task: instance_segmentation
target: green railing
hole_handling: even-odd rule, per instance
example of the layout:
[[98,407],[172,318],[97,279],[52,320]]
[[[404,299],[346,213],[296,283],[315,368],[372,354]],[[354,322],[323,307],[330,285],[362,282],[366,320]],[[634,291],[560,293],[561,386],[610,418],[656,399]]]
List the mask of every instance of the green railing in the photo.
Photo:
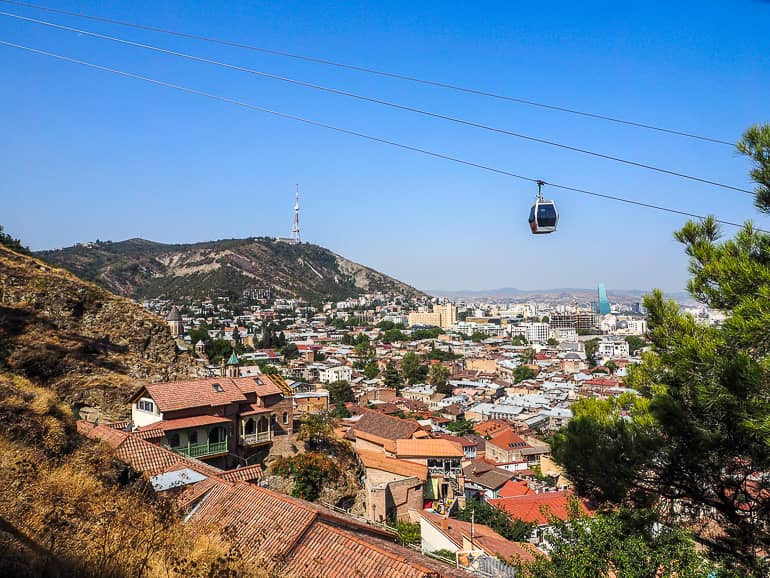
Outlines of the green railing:
[[217,454],[226,452],[228,448],[228,441],[226,437],[224,441],[212,443],[208,442],[192,444],[187,443],[187,446],[176,447],[171,449],[176,452],[186,456],[196,458],[204,456]]

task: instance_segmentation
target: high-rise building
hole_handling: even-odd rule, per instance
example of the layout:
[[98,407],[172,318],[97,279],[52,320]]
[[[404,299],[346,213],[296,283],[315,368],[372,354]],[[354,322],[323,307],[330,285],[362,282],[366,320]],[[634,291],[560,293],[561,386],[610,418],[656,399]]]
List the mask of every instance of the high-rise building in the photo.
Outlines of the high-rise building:
[[611,313],[611,308],[608,299],[606,289],[604,283],[600,283],[598,287],[598,299],[597,303],[596,310],[599,315],[605,315]]

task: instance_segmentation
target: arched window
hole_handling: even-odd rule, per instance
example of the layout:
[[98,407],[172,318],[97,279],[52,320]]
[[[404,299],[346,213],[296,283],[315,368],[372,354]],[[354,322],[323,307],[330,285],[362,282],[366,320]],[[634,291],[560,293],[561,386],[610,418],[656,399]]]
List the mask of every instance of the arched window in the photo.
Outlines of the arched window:
[[197,444],[198,442],[198,434],[197,430],[191,430],[188,435],[189,443],[192,444]]
[[178,432],[168,432],[166,436],[170,447],[175,448],[180,446],[180,440]]
[[209,443],[216,443],[225,441],[226,437],[225,429],[221,425],[211,430],[209,434]]
[[248,418],[245,423],[245,434],[254,434],[256,431],[256,423],[254,419],[252,418]]

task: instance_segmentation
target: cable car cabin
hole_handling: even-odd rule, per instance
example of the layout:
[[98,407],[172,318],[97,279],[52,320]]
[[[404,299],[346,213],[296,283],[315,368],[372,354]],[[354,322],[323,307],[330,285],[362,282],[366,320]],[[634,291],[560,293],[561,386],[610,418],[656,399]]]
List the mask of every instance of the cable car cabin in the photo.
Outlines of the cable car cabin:
[[528,221],[533,234],[543,234],[555,232],[558,222],[558,213],[554,201],[538,199],[532,207]]

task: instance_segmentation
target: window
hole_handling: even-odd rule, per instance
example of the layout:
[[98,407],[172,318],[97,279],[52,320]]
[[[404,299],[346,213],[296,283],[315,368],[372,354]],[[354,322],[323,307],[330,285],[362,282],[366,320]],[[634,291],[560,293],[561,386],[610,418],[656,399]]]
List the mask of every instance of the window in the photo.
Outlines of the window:
[[224,390],[220,383],[212,383],[212,387],[215,392],[223,392]]
[[198,442],[198,434],[197,430],[193,430],[189,432],[188,436],[188,440],[190,444],[197,444]]
[[166,435],[168,442],[169,446],[173,448],[176,448],[180,446],[180,441],[179,434],[175,432],[171,432]]
[[154,413],[154,404],[151,400],[141,399],[137,403],[137,409],[149,413]]
[[283,425],[288,425],[289,421],[288,413],[286,412],[284,412],[282,416],[282,421]]

